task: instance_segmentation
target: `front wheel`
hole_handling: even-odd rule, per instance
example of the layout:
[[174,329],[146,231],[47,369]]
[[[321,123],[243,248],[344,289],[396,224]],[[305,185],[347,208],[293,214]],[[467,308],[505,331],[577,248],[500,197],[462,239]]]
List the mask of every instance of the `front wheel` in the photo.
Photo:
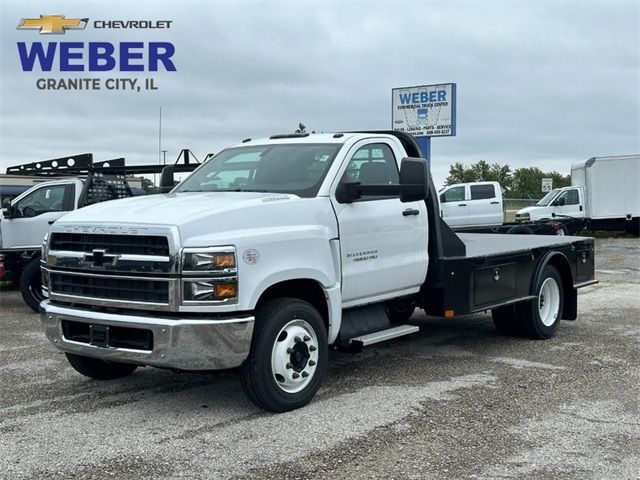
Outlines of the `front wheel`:
[[319,388],[326,371],[328,359],[327,331],[324,321],[316,309],[308,303],[297,299],[283,298],[270,301],[257,308],[250,354],[240,368],[240,375],[243,388],[251,400],[260,407],[275,412],[284,412],[299,408],[309,403]]
[[516,309],[520,324],[524,335],[536,339],[548,339],[554,336],[560,322],[562,316],[564,295],[562,279],[557,269],[551,265],[547,265],[542,272],[536,288],[537,297],[534,301],[517,304]]
[[20,292],[25,302],[34,312],[39,313],[39,304],[45,298],[42,292],[42,286],[41,273],[40,258],[39,257],[30,261],[24,269],[20,278]]

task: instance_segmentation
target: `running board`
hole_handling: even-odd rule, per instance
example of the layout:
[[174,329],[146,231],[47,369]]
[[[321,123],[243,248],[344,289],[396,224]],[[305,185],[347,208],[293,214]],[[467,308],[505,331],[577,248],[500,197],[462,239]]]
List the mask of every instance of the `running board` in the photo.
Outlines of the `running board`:
[[356,348],[360,348],[377,343],[385,341],[402,336],[411,334],[419,331],[419,327],[412,325],[400,325],[391,328],[363,335],[350,339],[350,344]]

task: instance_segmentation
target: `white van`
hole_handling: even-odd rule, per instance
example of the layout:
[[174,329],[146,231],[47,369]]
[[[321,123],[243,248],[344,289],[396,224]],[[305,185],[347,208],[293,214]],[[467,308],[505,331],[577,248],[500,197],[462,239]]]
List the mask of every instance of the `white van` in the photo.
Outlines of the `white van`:
[[501,225],[504,219],[502,190],[499,182],[474,182],[450,185],[440,190],[439,194],[441,218],[451,227],[474,226],[484,226]]

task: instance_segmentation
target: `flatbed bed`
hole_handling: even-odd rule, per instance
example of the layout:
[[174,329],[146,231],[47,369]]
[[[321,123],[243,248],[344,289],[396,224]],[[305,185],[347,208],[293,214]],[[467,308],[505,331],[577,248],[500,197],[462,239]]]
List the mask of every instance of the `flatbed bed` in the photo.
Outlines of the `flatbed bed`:
[[521,235],[513,234],[497,235],[486,233],[458,233],[458,237],[465,243],[467,257],[479,257],[506,254],[512,254],[521,251],[531,252],[531,250],[540,248],[561,247],[577,242],[591,240],[586,237],[572,237],[540,235]]

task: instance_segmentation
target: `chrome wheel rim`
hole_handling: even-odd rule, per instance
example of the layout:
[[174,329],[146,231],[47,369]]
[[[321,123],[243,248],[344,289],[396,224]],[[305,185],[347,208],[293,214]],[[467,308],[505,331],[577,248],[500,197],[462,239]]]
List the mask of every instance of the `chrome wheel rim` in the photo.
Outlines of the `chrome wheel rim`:
[[539,316],[543,325],[550,327],[555,323],[559,315],[560,299],[560,291],[557,282],[552,278],[547,278],[542,285],[538,297],[538,302]]
[[312,380],[317,369],[318,355],[318,343],[315,331],[304,319],[294,319],[286,324],[277,335],[272,349],[271,362],[272,373],[276,384],[283,391],[287,393],[296,393],[304,389]]

